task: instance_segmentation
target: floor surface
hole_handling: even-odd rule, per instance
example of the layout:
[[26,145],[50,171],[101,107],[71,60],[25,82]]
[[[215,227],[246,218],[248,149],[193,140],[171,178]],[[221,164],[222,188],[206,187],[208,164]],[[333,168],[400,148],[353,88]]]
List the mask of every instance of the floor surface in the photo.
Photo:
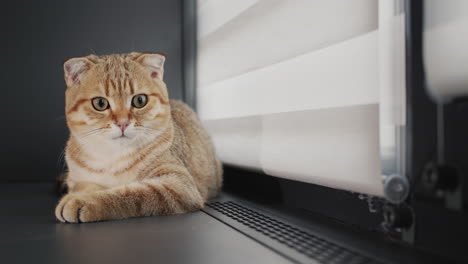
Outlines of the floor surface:
[[57,199],[53,194],[51,185],[42,183],[28,184],[10,183],[0,185],[0,263],[144,263],[289,263],[288,261],[260,244],[235,231],[224,224],[202,212],[197,212],[175,216],[147,217],[116,221],[82,224],[65,224],[55,221],[54,210]]

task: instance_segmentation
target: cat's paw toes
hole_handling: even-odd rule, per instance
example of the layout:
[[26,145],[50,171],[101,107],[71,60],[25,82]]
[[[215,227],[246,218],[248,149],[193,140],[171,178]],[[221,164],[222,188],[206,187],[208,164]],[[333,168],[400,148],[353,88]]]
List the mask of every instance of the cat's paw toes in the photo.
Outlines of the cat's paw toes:
[[93,203],[91,199],[82,195],[70,194],[64,197],[59,203],[56,208],[55,212],[57,219],[62,222],[75,223],[85,222],[98,221],[99,219],[97,216],[96,203]]
[[101,213],[102,209],[98,209],[98,208],[95,204],[91,204],[89,203],[84,206],[81,207],[79,213],[79,219],[78,217],[79,222],[94,222],[104,220]]

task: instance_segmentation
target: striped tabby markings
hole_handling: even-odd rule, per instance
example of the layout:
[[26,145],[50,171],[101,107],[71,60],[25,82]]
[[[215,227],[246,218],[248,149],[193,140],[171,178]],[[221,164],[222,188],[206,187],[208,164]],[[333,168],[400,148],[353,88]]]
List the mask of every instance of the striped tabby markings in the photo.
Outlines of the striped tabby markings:
[[93,173],[98,173],[96,174],[104,173],[104,169],[96,169],[89,166],[83,161],[75,156],[76,155],[71,155],[69,156],[73,161],[74,163],[80,167],[89,171]]
[[108,98],[110,94],[109,95],[110,84],[111,86],[110,81],[110,80],[109,76],[108,76],[105,82],[104,89],[105,87],[105,94]]
[[68,121],[69,124],[75,126],[80,126],[88,124],[84,121]]
[[190,211],[192,208],[189,207],[187,203],[184,202],[184,200],[180,194],[166,184],[162,184],[162,185],[170,194],[175,201],[179,206],[179,208],[183,210],[184,211]]
[[132,80],[127,79],[128,85],[130,89],[130,94],[132,94],[132,96],[135,92],[134,81]]
[[120,81],[120,85],[121,93],[122,93],[127,89],[127,85],[126,78],[121,78]]
[[126,89],[130,89],[130,94],[134,94],[136,89],[136,85],[135,81],[128,78],[128,77],[124,78],[124,77],[114,80],[113,80],[109,75],[104,83],[104,88],[105,94],[108,98],[110,95],[111,88],[114,92],[122,94]]
[[[182,175],[187,173],[185,169],[186,168],[184,168],[177,164],[170,164],[169,163],[153,168],[148,172],[146,173],[148,174],[152,177],[158,177],[173,173]],[[140,179],[140,176],[139,178],[136,179]]]
[[147,95],[149,96],[153,96],[158,98],[162,104],[167,104],[170,102],[162,97],[164,96],[160,96],[162,95],[158,93],[151,93]]
[[87,99],[80,99],[80,101],[79,99],[71,109],[70,107],[70,110],[66,113],[69,114],[78,110],[79,106],[87,102],[89,102],[89,100]]
[[[124,168],[113,173],[116,176],[120,175],[129,171],[145,160],[157,147],[165,147],[170,146],[170,140],[166,138],[168,136],[163,134],[164,135],[160,135],[157,139],[159,139],[148,146],[146,150],[138,150],[128,155],[128,156],[132,157],[130,156],[139,155],[133,160],[134,161]],[[141,154],[133,154],[137,152],[142,152],[140,151],[145,151]],[[163,146],[162,143],[167,143]]]
[[[158,146],[158,144],[152,144],[141,148],[144,149],[149,147],[150,149],[145,152],[145,157],[138,157],[134,160],[132,164],[131,164],[125,168],[119,171],[115,172],[115,175],[119,175],[124,173],[130,170],[143,160],[148,154]],[[93,173],[104,173],[105,169],[98,169],[91,167],[88,165],[83,161],[74,155],[76,153],[70,153],[69,157],[73,160],[74,163],[80,167]],[[126,158],[130,158],[135,155],[138,155],[134,153],[137,153],[141,151],[141,149],[126,155],[127,156],[124,158],[120,158],[119,161],[120,162],[124,161],[125,159]],[[82,156],[85,153],[81,153]]]
[[117,91],[117,86],[116,82],[112,79],[110,79],[110,83],[114,91]]
[[127,198],[138,197],[138,199],[135,199],[135,212],[137,215],[141,215],[143,211],[142,212],[142,207],[144,200],[143,194],[139,188],[132,187],[128,186],[124,186],[124,189],[122,195],[125,198],[123,199]]
[[170,212],[170,208],[164,205],[169,203],[166,197],[162,194],[160,189],[156,188],[158,187],[148,182],[144,182],[143,184],[150,189],[149,190],[157,196],[157,199],[159,207],[161,210],[159,213],[163,214],[167,214]]

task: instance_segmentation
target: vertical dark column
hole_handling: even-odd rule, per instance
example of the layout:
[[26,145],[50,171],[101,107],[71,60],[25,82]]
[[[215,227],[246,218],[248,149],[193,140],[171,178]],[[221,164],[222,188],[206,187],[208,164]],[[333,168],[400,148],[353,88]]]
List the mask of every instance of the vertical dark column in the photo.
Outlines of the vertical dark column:
[[406,0],[406,78],[407,100],[407,163],[410,181],[414,184],[422,172],[425,165],[436,157],[437,129],[436,116],[437,118],[436,106],[428,96],[425,89],[423,65],[422,48],[423,1],[417,0]]
[[408,140],[407,159],[408,169],[412,183],[412,194],[411,205],[414,209],[415,219],[415,246],[437,254],[460,260],[467,260],[466,253],[466,239],[468,232],[466,226],[468,215],[461,209],[456,209],[449,203],[453,203],[454,189],[463,190],[462,182],[452,182],[459,172],[462,177],[466,176],[468,160],[467,121],[468,107],[466,101],[462,99],[439,106],[439,114],[437,110],[437,105],[427,94],[423,61],[423,9],[424,0],[406,0],[406,28],[407,80],[407,136]]

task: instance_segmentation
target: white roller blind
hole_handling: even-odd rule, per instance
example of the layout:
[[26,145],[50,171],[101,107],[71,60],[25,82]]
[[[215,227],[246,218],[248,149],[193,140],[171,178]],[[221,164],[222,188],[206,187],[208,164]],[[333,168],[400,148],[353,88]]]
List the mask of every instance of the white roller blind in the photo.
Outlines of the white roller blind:
[[373,31],[339,43],[264,67],[204,86],[199,86],[198,109],[201,116],[205,119],[217,119],[295,111],[367,104],[374,104],[378,102],[378,90],[377,39],[377,33]]
[[466,52],[468,45],[468,1],[464,0],[438,1],[434,0],[427,0],[424,4],[423,50],[424,54],[425,74],[427,82],[427,86],[431,95],[439,102],[447,102],[459,96],[468,96],[468,76],[467,72],[468,64],[468,52]]
[[[201,87],[222,80],[264,67],[326,47],[377,29],[377,1],[373,0],[333,0],[329,1],[319,0],[249,0],[234,1],[222,0],[207,0],[202,2],[198,16],[198,31],[199,35],[198,54],[200,59],[198,63],[198,79]],[[216,17],[230,18],[230,20],[219,22]],[[212,29],[211,24],[218,26]],[[209,34],[205,34],[207,27]]]
[[197,108],[201,119],[213,138],[219,155],[224,163],[263,171],[270,175],[381,196],[383,192],[380,170],[379,135],[379,67],[378,0],[290,0],[248,0],[236,1],[204,0],[199,2],[198,27],[198,67]]

